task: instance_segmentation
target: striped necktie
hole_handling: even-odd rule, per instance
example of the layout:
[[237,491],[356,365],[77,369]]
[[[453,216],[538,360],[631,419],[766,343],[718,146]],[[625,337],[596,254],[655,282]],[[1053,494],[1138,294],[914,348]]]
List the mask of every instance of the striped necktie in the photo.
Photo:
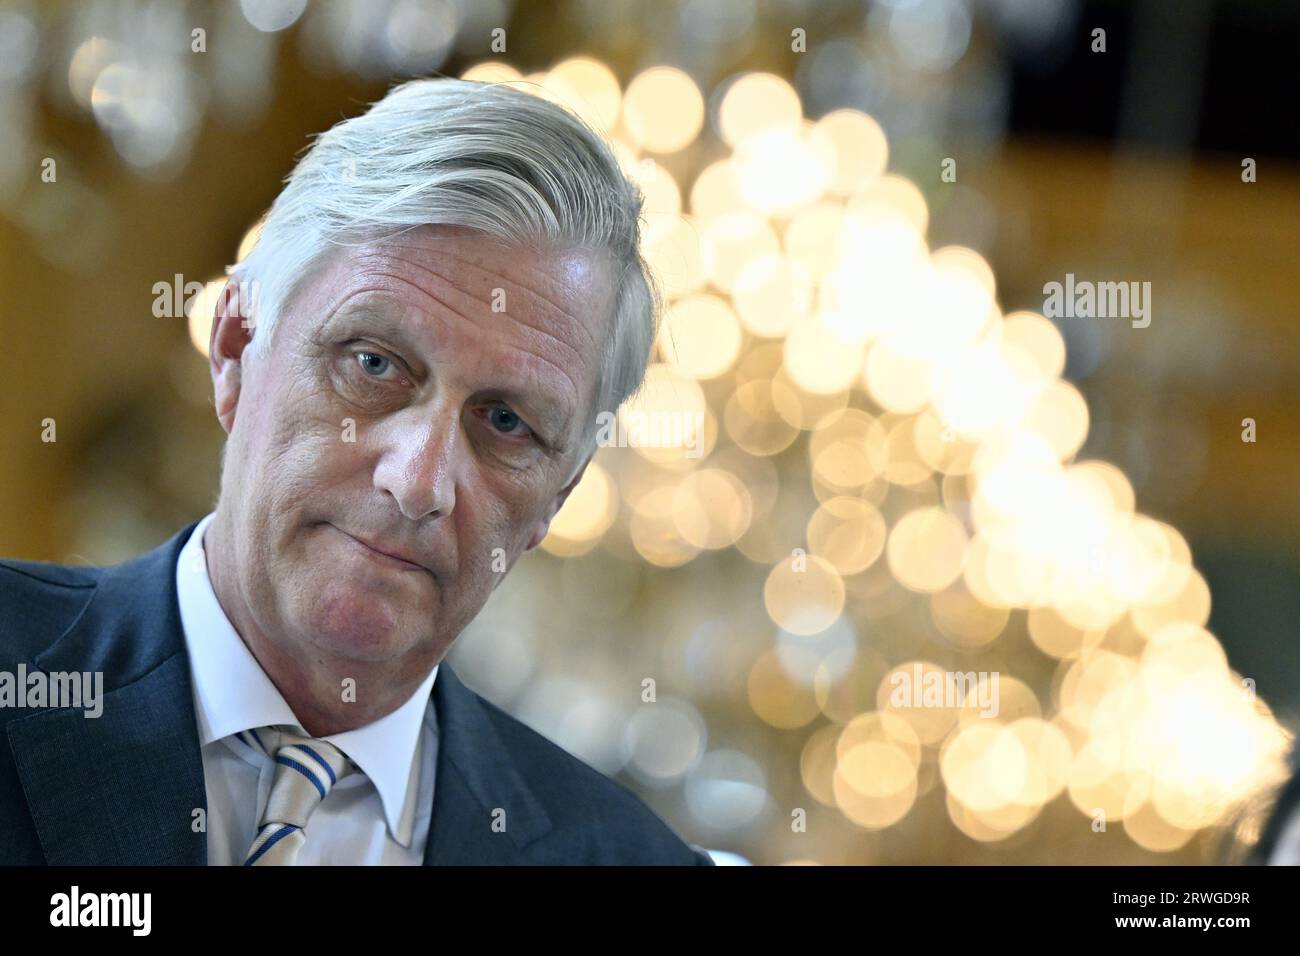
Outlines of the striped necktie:
[[336,782],[356,770],[356,765],[335,746],[321,739],[300,735],[278,727],[264,727],[239,734],[241,741],[273,757],[274,777],[267,804],[258,821],[258,832],[246,856],[244,866],[294,865],[297,854],[306,840],[305,829],[308,819]]

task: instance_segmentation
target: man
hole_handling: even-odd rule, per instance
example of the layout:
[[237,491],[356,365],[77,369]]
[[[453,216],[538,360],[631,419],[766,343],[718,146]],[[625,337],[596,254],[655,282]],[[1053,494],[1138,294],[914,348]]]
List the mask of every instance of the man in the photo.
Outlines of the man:
[[149,553],[107,570],[18,561],[0,561],[0,668],[64,692],[103,676],[97,717],[52,692],[0,708],[0,864],[709,864],[708,854],[684,843],[636,797],[467,689],[442,658],[519,556],[539,543],[594,452],[597,414],[617,407],[641,383],[660,302],[638,248],[640,198],[601,139],[566,110],[513,88],[440,79],[405,83],[366,113],[325,132],[302,160],[272,207],[254,251],[232,270],[210,333],[216,415],[228,435],[216,510]]

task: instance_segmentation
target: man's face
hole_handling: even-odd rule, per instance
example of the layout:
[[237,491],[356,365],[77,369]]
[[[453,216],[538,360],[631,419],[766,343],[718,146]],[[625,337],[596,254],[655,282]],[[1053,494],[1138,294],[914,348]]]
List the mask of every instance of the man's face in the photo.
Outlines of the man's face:
[[537,545],[576,479],[566,484],[595,401],[599,356],[615,301],[608,262],[590,253],[546,254],[500,244],[468,229],[426,226],[398,238],[335,252],[281,314],[266,356],[238,355],[249,334],[236,316],[218,314],[211,350],[218,414],[228,433],[220,509],[229,509],[231,571],[255,626],[284,652],[396,664],[419,675],[437,663],[522,552]]

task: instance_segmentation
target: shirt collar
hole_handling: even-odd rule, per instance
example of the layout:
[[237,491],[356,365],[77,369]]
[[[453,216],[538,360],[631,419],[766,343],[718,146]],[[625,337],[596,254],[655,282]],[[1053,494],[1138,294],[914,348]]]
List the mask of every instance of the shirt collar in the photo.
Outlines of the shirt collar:
[[[305,733],[291,709],[233,627],[215,595],[208,573],[202,535],[214,516],[211,512],[198,523],[179,555],[176,572],[178,602],[188,651],[201,746],[240,732],[270,725],[289,725]],[[410,698],[393,712],[362,727],[321,738],[340,747],[373,783],[381,798],[390,835],[401,845],[409,846],[413,829],[419,771],[420,733],[426,720],[436,733],[436,714],[429,697],[440,665],[436,665]]]

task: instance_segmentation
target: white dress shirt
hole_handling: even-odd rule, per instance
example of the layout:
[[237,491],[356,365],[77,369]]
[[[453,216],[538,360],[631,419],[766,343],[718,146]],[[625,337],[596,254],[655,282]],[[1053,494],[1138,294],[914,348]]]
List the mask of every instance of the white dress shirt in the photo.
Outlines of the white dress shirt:
[[[207,841],[209,865],[241,865],[256,834],[257,822],[269,796],[275,765],[269,757],[243,743],[238,733],[280,723],[306,734],[285,700],[234,629],[216,597],[208,575],[203,535],[214,514],[208,514],[196,527],[179,555],[176,572],[179,607],[188,652],[207,796]],[[363,727],[322,738],[339,747],[361,768],[340,780],[311,815],[297,863],[305,865],[338,864],[421,865],[428,836],[437,759],[438,731],[431,693],[438,669],[437,665],[412,696],[394,712]]]

